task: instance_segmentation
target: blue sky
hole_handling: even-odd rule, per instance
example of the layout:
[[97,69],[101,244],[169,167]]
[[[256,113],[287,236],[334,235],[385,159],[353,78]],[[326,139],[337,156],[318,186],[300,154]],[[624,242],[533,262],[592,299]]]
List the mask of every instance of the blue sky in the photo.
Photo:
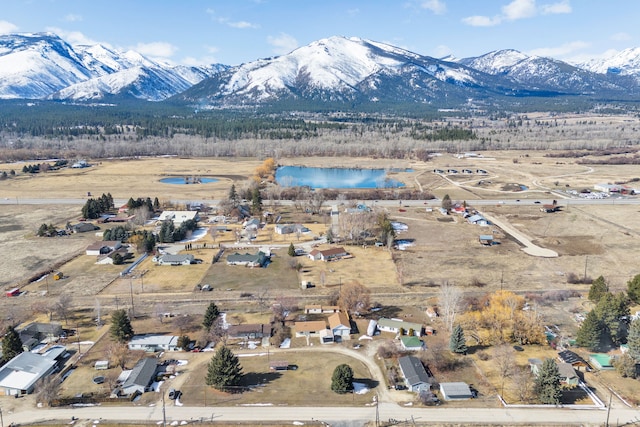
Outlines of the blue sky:
[[442,57],[450,54],[459,57],[477,56],[499,49],[514,49],[527,53],[574,61],[601,57],[613,51],[640,46],[640,0],[313,0],[2,0],[0,11],[0,33],[53,31],[70,43],[101,43],[120,50],[133,49],[151,57],[189,65],[211,63],[238,64],[285,53],[316,40],[336,35],[359,37],[392,44],[423,55]]

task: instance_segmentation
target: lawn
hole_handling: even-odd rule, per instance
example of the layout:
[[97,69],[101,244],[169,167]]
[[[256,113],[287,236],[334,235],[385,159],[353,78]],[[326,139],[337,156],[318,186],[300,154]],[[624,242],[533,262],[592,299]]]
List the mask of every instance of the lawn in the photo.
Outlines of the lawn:
[[[251,388],[243,393],[223,393],[205,385],[206,367],[212,352],[198,362],[187,365],[189,377],[182,387],[184,396],[181,400],[186,405],[206,405],[217,406],[251,404],[264,404],[302,406],[345,406],[370,404],[374,395],[371,391],[365,394],[336,394],[330,390],[331,378],[334,368],[340,364],[345,363],[352,367],[356,381],[371,384],[370,375],[365,365],[358,361],[342,355],[328,352],[317,354],[307,351],[303,352],[270,353],[264,352],[250,357],[240,357],[244,375],[241,386]],[[296,364],[299,369],[275,372],[269,372],[269,360],[285,360],[290,364]]]

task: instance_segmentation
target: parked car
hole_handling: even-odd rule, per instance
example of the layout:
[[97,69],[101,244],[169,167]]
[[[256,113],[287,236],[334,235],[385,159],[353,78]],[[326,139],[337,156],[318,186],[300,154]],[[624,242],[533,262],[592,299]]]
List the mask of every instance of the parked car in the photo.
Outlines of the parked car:
[[168,398],[171,400],[175,400],[177,396],[176,394],[176,390],[172,388],[170,388],[168,394]]
[[210,284],[206,284],[201,287],[201,291],[212,291],[213,289],[213,288]]

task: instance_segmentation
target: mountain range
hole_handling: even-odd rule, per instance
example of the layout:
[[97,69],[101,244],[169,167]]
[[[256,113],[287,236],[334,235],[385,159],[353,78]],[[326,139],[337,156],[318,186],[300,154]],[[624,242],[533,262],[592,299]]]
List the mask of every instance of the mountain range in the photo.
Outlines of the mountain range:
[[495,51],[473,58],[435,58],[418,54],[387,44],[358,38],[334,37],[318,40],[282,56],[260,59],[233,67],[224,64],[190,67],[153,60],[133,51],[119,52],[102,45],[71,45],[51,32],[0,35],[0,99],[61,100],[77,102],[116,102],[127,99],[181,103],[202,108],[239,107],[272,105],[283,102],[312,107],[319,105],[370,105],[375,106],[407,104],[437,106],[441,108],[457,108],[479,103],[524,102],[528,99],[566,99],[571,96],[595,102],[636,100],[640,94],[640,48],[628,49],[608,58],[573,64],[550,58],[529,55],[510,49]]

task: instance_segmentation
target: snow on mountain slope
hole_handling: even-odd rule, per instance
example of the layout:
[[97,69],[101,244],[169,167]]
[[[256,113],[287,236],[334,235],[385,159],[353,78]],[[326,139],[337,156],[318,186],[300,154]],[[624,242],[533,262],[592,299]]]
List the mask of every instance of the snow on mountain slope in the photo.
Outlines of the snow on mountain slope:
[[580,67],[596,73],[634,76],[640,78],[640,48],[629,48],[615,54],[607,58],[601,59],[595,59],[576,65]]
[[199,67],[175,66],[156,62],[134,51],[118,52],[102,45],[80,45],[72,47],[53,33],[19,34],[0,35],[0,99],[20,98],[39,99],[71,99],[80,100],[99,99],[109,95],[118,95],[122,91],[129,95],[148,100],[159,101],[183,91],[207,77],[228,67],[221,65],[215,65]]
[[90,78],[91,74],[82,64],[82,60],[69,45],[53,34],[49,33],[41,33],[38,34],[0,35],[0,98],[41,98],[47,96],[51,92]]
[[224,97],[234,102],[244,102],[242,98],[249,102],[264,102],[288,97],[336,101],[351,100],[361,96],[380,97],[371,91],[385,88],[383,82],[402,76],[416,73],[422,77],[407,78],[402,85],[410,85],[419,79],[421,88],[427,85],[422,79],[451,83],[455,82],[461,86],[477,84],[473,70],[456,64],[448,64],[433,58],[423,56],[389,45],[357,38],[331,37],[316,41],[297,49],[286,55],[258,60],[232,68],[199,85],[184,95],[185,100],[205,99],[223,101]]

